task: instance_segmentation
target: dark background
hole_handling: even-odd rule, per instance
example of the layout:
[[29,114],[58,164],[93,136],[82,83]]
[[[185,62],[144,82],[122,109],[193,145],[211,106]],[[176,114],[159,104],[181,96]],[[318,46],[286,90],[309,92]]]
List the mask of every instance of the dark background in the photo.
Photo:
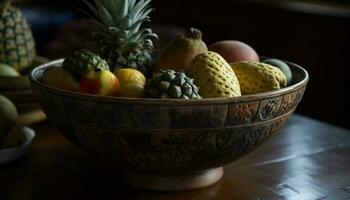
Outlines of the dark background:
[[[350,87],[349,79],[350,55],[350,2],[346,0],[330,1],[285,1],[254,1],[214,0],[210,1],[186,0],[167,1],[163,0],[153,0],[151,5],[156,9],[152,14],[153,28],[161,37],[160,41],[156,43],[156,49],[160,50],[177,34],[187,27],[196,27],[202,30],[204,36],[204,40],[208,45],[218,40],[240,40],[250,45],[261,55],[279,58],[294,62],[306,68],[310,74],[310,81],[304,98],[297,110],[299,113],[345,127],[350,128],[350,119],[347,115],[350,111],[348,92]],[[22,7],[33,28],[39,54],[52,59],[66,56],[75,50],[89,45],[90,33],[95,29],[88,22],[79,20],[83,15],[79,10],[82,6],[81,2],[76,0],[56,1],[42,0],[30,1],[22,1]]]

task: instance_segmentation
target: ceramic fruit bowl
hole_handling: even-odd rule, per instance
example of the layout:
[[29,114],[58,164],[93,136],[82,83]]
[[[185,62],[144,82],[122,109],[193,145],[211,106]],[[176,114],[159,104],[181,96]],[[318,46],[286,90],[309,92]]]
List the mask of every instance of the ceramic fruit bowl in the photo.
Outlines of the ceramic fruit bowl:
[[130,184],[138,187],[155,190],[170,191],[193,189],[210,185],[218,181],[223,175],[223,166],[247,154],[256,148],[281,128],[295,109],[302,98],[308,81],[308,74],[304,69],[295,64],[288,62],[294,76],[293,85],[279,90],[235,98],[223,98],[192,100],[148,99],[138,99],[96,96],[77,93],[62,90],[45,85],[41,81],[43,73],[49,67],[62,65],[62,59],[38,67],[31,72],[30,77],[33,90],[50,122],[58,129],[73,143],[89,154],[103,158],[122,167],[125,180]]

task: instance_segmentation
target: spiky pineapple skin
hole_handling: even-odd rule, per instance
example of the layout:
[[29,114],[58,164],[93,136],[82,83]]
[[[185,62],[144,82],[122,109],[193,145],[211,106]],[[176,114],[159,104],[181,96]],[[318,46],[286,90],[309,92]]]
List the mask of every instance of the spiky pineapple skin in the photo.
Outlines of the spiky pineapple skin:
[[204,53],[197,55],[192,61],[187,71],[188,75],[195,79],[197,85],[201,88],[200,95],[205,98],[233,97],[241,96],[241,92],[239,82],[237,78],[230,65],[218,54],[214,52],[209,51]]
[[96,71],[105,70],[109,71],[110,69],[108,63],[103,59],[99,56],[91,52],[84,50],[80,51],[78,51],[74,52],[74,54],[66,58],[63,63],[63,68],[64,68],[70,72],[78,79],[79,79],[86,74],[90,72]]
[[276,67],[272,66],[268,64],[248,61],[244,61],[242,62],[238,62],[230,64],[233,70],[236,74],[238,78],[241,87],[242,95],[246,95],[264,92],[268,91],[275,90],[285,87],[287,84],[287,79],[285,75],[281,70]]
[[153,59],[152,58],[150,54],[146,51],[137,51],[125,53],[123,54],[116,51],[110,51],[102,50],[101,56],[106,60],[111,68],[111,71],[114,71],[120,68],[130,68],[135,69],[143,73],[146,77],[150,77],[152,72]]
[[34,60],[36,56],[35,44],[30,27],[27,22],[27,21],[18,8],[10,7],[1,12],[0,23],[0,62],[5,63],[10,65],[19,71],[22,71],[31,65]]
[[198,92],[199,88],[194,84],[193,79],[187,77],[185,73],[180,71],[176,71],[168,69],[169,70],[162,71],[154,76],[153,78],[148,80],[145,87],[145,96],[150,98],[177,99],[200,99],[201,97]]

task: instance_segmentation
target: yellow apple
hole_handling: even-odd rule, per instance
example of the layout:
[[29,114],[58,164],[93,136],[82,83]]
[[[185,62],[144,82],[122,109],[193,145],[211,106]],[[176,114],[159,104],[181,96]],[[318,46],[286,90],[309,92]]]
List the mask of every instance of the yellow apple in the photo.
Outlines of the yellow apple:
[[118,96],[120,91],[120,87],[118,78],[111,72],[107,70],[101,70],[99,71],[94,71],[90,72],[83,76],[80,82],[80,90],[81,92],[95,95],[110,96]]

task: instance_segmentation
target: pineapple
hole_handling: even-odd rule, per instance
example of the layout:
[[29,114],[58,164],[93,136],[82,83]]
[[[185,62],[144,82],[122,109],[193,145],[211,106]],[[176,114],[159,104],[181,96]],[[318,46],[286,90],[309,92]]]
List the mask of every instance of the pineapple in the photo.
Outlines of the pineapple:
[[36,56],[35,45],[31,30],[25,18],[19,9],[12,6],[11,4],[11,0],[0,0],[0,10],[1,14],[0,23],[0,62],[5,63],[10,65],[19,71],[23,71],[31,65],[34,60]]
[[153,78],[148,80],[145,87],[145,93],[147,97],[154,98],[162,98],[183,99],[199,99],[201,98],[198,92],[199,88],[193,83],[193,79],[186,76],[184,72],[176,71],[168,69],[168,70],[162,72],[157,74]]
[[84,75],[90,72],[95,71],[105,70],[110,71],[109,66],[106,61],[95,54],[86,50],[80,50],[82,51],[77,51],[73,54],[65,59],[63,63],[63,68],[72,73],[77,79],[81,79]]
[[146,76],[150,76],[151,72],[152,59],[150,54],[153,49],[153,43],[151,39],[157,38],[157,35],[148,28],[141,28],[141,25],[145,22],[149,22],[150,20],[149,14],[152,10],[149,6],[150,0],[94,0],[94,4],[84,0],[84,1],[91,11],[94,23],[99,27],[99,31],[93,35],[94,37],[101,47],[101,57],[106,59],[111,68],[111,72],[115,72],[118,68],[133,68],[139,70]]

